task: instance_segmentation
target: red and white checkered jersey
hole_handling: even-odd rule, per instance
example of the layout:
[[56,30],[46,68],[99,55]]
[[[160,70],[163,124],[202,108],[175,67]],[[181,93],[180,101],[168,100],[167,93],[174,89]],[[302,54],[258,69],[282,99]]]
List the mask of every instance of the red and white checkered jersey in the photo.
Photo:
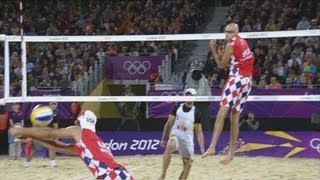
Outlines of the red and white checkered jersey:
[[117,168],[124,168],[114,160],[114,158],[107,144],[104,143],[96,134],[96,133],[88,129],[82,129],[82,133],[81,140],[78,142],[74,144],[74,148],[79,157],[83,160],[95,177],[99,177],[105,175],[103,174],[108,174],[109,171],[112,171]]
[[246,40],[237,35],[237,36],[228,41],[228,44],[233,46],[233,53],[231,57],[230,67],[230,71],[229,75],[238,76],[243,76],[248,77],[252,76],[253,72],[254,56],[252,52],[251,52],[248,44]]

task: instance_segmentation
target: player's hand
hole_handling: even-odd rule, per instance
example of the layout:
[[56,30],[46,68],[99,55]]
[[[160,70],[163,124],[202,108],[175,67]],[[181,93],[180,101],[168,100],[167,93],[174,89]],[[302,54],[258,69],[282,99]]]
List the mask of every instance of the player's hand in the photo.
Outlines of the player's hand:
[[211,40],[209,44],[210,49],[213,51],[217,52],[217,50],[218,44],[217,46],[216,40]]
[[21,129],[20,128],[12,127],[14,128],[10,128],[9,131],[10,134],[15,137],[20,138],[22,137],[21,133]]
[[160,145],[160,146],[164,148],[165,146],[166,148],[166,142],[167,144],[166,140],[161,140]]
[[21,139],[20,137],[21,142],[26,143],[32,142],[32,138],[21,137]]
[[18,131],[17,128],[14,127],[9,129],[9,133],[13,136],[17,136],[18,135]]
[[202,156],[202,158],[204,158],[208,156],[216,154],[215,153],[215,147],[211,146],[210,146],[207,150]]
[[223,55],[224,53],[225,47],[223,45],[219,45],[218,50],[217,51],[218,55]]

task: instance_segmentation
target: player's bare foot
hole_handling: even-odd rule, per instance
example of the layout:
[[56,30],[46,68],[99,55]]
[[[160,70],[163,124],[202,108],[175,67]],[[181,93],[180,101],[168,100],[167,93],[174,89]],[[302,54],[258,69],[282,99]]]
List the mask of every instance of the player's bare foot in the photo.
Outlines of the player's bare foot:
[[208,156],[216,154],[215,153],[215,148],[211,146],[207,149],[207,150],[202,156],[202,158],[204,158]]
[[233,156],[227,155],[229,156],[227,156],[219,162],[221,163],[219,164],[226,165],[233,160]]
[[164,180],[166,178],[166,174],[161,174],[161,176],[157,179],[160,180]]

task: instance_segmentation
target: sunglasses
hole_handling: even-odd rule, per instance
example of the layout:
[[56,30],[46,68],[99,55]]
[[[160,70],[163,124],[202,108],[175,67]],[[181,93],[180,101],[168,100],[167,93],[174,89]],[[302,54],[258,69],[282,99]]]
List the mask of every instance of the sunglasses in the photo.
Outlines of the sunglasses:
[[232,31],[226,30],[223,32],[230,34],[234,33],[236,31]]

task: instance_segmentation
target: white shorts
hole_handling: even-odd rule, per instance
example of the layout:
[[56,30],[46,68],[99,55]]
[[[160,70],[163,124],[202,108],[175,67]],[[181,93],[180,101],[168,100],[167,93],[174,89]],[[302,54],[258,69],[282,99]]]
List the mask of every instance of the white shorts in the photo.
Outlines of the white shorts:
[[179,153],[183,159],[186,158],[191,158],[191,157],[194,153],[194,145],[192,141],[190,142],[187,141],[180,138],[176,136],[172,135],[170,138],[170,139],[174,139],[174,140],[176,144],[176,148],[175,150],[179,152]]

